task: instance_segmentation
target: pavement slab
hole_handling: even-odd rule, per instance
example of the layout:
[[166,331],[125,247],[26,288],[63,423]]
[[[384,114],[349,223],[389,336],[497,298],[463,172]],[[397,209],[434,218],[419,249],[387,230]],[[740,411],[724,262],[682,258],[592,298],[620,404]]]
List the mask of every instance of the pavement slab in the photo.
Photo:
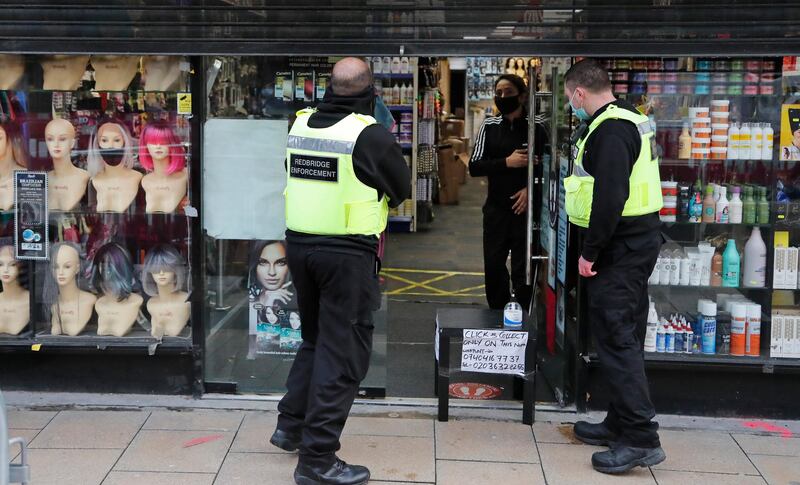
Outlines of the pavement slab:
[[350,435],[346,435],[341,438],[342,449],[337,454],[347,462],[366,466],[370,469],[372,477],[376,480],[418,482],[434,482],[436,478],[435,473],[434,441],[428,438]]
[[699,484],[730,485],[766,485],[765,480],[760,476],[754,476],[738,474],[705,473],[697,472],[686,472],[654,469],[653,472],[658,484],[659,485],[676,485]]
[[437,460],[437,485],[483,485],[493,483],[507,485],[546,485],[540,464],[476,462],[472,461]]
[[667,459],[654,468],[669,470],[757,475],[759,471],[755,469],[737,443],[728,433],[690,430],[682,431],[665,430],[659,432],[662,448],[666,451]]
[[121,449],[31,449],[28,454],[31,473],[31,485],[63,485],[67,484],[94,485],[100,485],[121,454]]
[[[217,473],[233,440],[233,433],[225,432],[150,430],[141,430],[120,459],[114,469],[118,471],[192,472]],[[193,440],[219,436],[217,439],[193,446],[185,446]]]
[[155,430],[195,430],[218,431],[236,431],[241,423],[244,416],[244,412],[236,411],[214,410],[185,410],[171,411],[153,411],[150,417],[144,425],[142,429]]
[[122,449],[127,447],[148,417],[149,413],[140,411],[80,411],[63,411],[58,413],[30,444],[31,448],[61,448],[84,449]]
[[756,455],[752,455],[750,458],[758,469],[761,474],[769,485],[796,485],[800,483],[800,461],[795,457]]
[[149,485],[213,485],[215,477],[214,473],[174,473],[152,472],[139,472],[111,471],[101,485],[140,485],[144,484]]
[[636,468],[623,475],[609,475],[600,473],[594,470],[591,465],[591,457],[594,452],[601,451],[606,448],[583,445],[558,444],[539,444],[539,452],[541,456],[543,470],[548,484],[567,485],[582,485],[586,484],[599,485],[657,485],[650,470],[646,468]]
[[538,463],[539,460],[531,428],[520,423],[483,420],[451,420],[447,422],[436,422],[436,441],[437,459],[505,462],[522,463]]
[[39,430],[45,427],[56,415],[58,411],[41,411],[18,409],[10,409],[6,411],[9,428],[20,429],[34,429]]

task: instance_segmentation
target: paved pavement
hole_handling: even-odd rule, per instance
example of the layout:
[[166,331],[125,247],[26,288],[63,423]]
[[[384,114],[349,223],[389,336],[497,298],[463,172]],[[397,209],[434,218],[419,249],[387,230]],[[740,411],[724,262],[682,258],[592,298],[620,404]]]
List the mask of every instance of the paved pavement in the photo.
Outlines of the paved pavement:
[[[576,414],[539,412],[533,428],[512,420],[518,411],[498,409],[453,409],[450,423],[436,422],[433,407],[356,405],[344,433],[340,456],[347,461],[367,465],[372,470],[373,484],[423,483],[444,485],[491,484],[696,484],[800,484],[800,423],[663,417],[661,437],[668,461],[651,469],[639,469],[621,478],[594,473],[590,465],[591,453],[600,449],[575,442],[569,422],[583,417]],[[9,412],[11,435],[29,439],[33,485],[112,485],[291,484],[296,457],[272,447],[266,440],[276,424],[274,401],[251,406],[244,401],[181,401],[182,407],[166,401],[159,407],[147,407],[148,398],[102,401],[74,406],[56,402],[25,398],[26,406],[16,397]]]

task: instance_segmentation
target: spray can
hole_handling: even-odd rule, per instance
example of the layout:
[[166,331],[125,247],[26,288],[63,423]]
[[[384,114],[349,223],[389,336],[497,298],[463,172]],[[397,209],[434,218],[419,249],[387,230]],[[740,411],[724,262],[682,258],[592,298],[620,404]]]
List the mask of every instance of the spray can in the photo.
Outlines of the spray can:
[[677,318],[673,318],[673,328],[675,328],[674,341],[674,349],[676,353],[683,353],[685,346],[684,338],[685,336],[683,328]]
[[716,327],[717,305],[715,302],[706,300],[703,304],[702,319],[702,353],[707,354],[714,354],[716,350]]
[[666,328],[665,343],[665,353],[675,353],[675,330],[671,324],[667,324]]
[[662,318],[657,328],[656,347],[656,352],[663,353],[666,351],[666,321]]
[[745,352],[749,356],[760,356],[761,315],[761,306],[757,304],[748,303],[746,312],[747,312]]
[[731,314],[732,318],[731,329],[731,337],[730,354],[734,356],[741,356],[745,355],[746,339],[746,331],[747,309],[746,304],[737,302],[731,305]]
[[684,317],[683,321],[686,334],[685,339],[685,353],[689,354],[694,352],[694,333],[691,327],[686,322]]

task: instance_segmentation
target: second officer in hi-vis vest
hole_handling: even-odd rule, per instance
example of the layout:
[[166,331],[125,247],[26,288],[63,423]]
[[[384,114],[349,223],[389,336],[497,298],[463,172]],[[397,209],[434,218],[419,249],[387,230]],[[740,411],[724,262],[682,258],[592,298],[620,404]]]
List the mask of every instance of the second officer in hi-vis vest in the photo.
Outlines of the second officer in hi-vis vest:
[[666,459],[659,440],[643,359],[643,342],[649,305],[647,282],[656,262],[662,242],[659,214],[662,203],[658,160],[654,140],[655,134],[648,119],[627,102],[616,99],[612,93],[607,71],[594,61],[586,59],[577,63],[565,74],[565,93],[575,116],[584,121],[575,136],[573,174],[564,181],[566,193],[565,208],[571,222],[583,229],[583,243],[578,265],[580,275],[584,277],[588,296],[588,315],[598,357],[608,384],[609,405],[606,419],[597,425],[580,420],[574,427],[575,437],[589,444],[610,446],[609,450],[592,455],[592,466],[602,473],[621,473],[638,466],[652,466]]
[[299,450],[299,461],[293,476],[297,484],[364,484],[369,480],[367,467],[346,464],[335,456],[340,447],[339,439],[360,383],[367,373],[372,344],[373,321],[372,312],[380,306],[377,251],[379,238],[386,226],[389,207],[396,207],[410,195],[410,173],[400,148],[391,134],[372,117],[375,99],[371,73],[365,62],[355,58],[346,58],[336,63],[332,71],[331,86],[317,109],[300,111],[291,129],[287,144],[286,233],[289,268],[296,288],[302,325],[302,342],[287,380],[287,393],[280,402],[277,428],[270,442],[287,451]]

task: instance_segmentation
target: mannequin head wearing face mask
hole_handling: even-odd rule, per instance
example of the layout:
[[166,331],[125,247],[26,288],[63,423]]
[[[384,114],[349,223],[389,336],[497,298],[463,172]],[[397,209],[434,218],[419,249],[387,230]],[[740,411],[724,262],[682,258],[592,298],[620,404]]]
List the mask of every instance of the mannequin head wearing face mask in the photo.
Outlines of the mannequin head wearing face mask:
[[613,94],[607,70],[595,61],[591,59],[584,59],[575,64],[566,72],[564,83],[564,93],[575,116],[582,121],[587,121],[592,118],[597,111],[604,106],[616,100]]
[[90,137],[87,159],[87,166],[89,173],[93,177],[104,171],[106,166],[116,167],[120,165],[130,170],[134,165],[134,153],[132,139],[126,126],[117,121],[106,121],[100,123],[97,129]]
[[497,108],[501,115],[508,119],[514,119],[522,116],[526,109],[528,98],[528,90],[525,81],[519,76],[512,74],[505,74],[498,77],[495,83],[495,94],[494,101]]

